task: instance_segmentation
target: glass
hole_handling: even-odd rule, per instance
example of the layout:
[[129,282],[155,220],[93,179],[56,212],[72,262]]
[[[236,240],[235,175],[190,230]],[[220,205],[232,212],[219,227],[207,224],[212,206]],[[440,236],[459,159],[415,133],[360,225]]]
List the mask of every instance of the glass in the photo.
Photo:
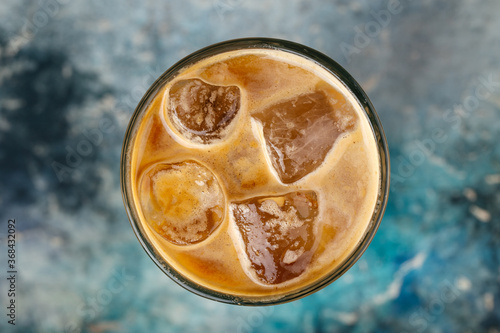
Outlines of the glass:
[[[184,58],[174,65],[156,80],[141,99],[130,120],[123,143],[121,158],[121,189],[125,207],[132,227],[139,241],[144,249],[160,269],[175,282],[184,288],[200,296],[219,302],[242,305],[268,305],[284,303],[304,297],[321,289],[336,280],[350,268],[361,256],[367,248],[374,236],[380,224],[388,199],[390,167],[388,147],[381,123],[370,100],[360,86],[345,69],[325,55],[309,47],[288,41],[268,38],[246,38],[222,42],[206,47]],[[148,106],[161,88],[185,68],[202,60],[224,52],[233,51],[243,49],[269,49],[287,52],[303,57],[319,65],[341,81],[355,98],[366,114],[371,126],[372,132],[378,148],[380,168],[380,185],[377,201],[373,211],[371,220],[362,238],[352,253],[339,265],[327,275],[300,289],[271,300],[259,297],[231,295],[212,290],[198,284],[186,278],[165,261],[148,239],[140,222],[139,215],[134,204],[132,191],[130,182],[131,178],[130,172],[131,162],[129,156],[134,143],[134,135]]]

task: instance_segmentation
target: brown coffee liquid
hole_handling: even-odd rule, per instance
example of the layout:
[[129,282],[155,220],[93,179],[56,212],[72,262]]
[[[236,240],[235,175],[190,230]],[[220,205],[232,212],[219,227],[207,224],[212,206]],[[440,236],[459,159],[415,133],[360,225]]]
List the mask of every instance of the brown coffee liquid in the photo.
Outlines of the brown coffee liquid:
[[308,285],[330,273],[356,248],[370,222],[380,186],[380,164],[375,140],[368,119],[358,103],[341,82],[318,65],[297,55],[278,50],[252,49],[227,52],[201,61],[183,70],[160,90],[146,110],[136,131],[131,157],[131,175],[134,200],[146,236],[166,261],[181,274],[198,284],[213,290],[239,296],[276,297]]

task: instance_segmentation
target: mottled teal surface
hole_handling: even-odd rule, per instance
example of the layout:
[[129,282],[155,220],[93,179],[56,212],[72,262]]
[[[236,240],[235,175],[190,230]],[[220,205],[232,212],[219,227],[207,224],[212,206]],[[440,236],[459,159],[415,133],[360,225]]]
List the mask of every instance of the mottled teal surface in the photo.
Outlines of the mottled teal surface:
[[[0,223],[0,332],[500,332],[500,144],[500,5],[499,1],[305,1],[196,0],[184,1],[97,1],[63,0],[33,1],[1,0],[0,9]],[[202,47],[224,40],[250,36],[278,37],[302,43],[329,55],[346,68],[366,90],[381,118],[389,143],[392,162],[392,186],[386,215],[373,242],[359,262],[339,280],[314,295],[289,304],[264,308],[250,308],[219,304],[188,293],[167,278],[148,257],[135,238],[123,208],[119,184],[119,159],[122,140],[132,109],[155,78],[182,57]],[[7,219],[16,218],[16,326],[7,323]]]

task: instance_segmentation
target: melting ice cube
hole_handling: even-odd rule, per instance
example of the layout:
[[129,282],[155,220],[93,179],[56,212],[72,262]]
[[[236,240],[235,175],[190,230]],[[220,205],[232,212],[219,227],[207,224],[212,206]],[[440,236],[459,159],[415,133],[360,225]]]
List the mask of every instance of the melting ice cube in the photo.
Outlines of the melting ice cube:
[[179,163],[159,163],[143,175],[140,186],[140,201],[143,213],[147,221],[156,232],[170,242],[180,245],[194,244],[204,240],[218,227],[224,218],[225,202],[222,190],[216,178],[209,169],[194,161],[186,161]]
[[343,108],[335,109],[326,94],[321,90],[316,92],[300,95],[271,106],[252,115],[262,123],[264,136],[269,156],[272,164],[282,182],[288,184],[299,180],[319,167],[339,136],[353,128],[355,124],[356,117],[353,111]]
[[305,270],[311,259],[314,242],[314,221],[318,213],[317,197],[314,191],[298,191],[279,196],[256,197],[230,204],[231,209],[237,229],[241,236],[246,255],[249,260],[251,269],[260,281],[267,284],[276,284],[284,282],[298,276]]
[[189,79],[176,82],[169,91],[169,100],[168,115],[174,127],[184,136],[189,140],[200,143],[209,144],[216,140],[223,138],[227,131],[229,125],[235,117],[240,107],[240,89],[236,86],[222,86],[212,85],[198,79]]

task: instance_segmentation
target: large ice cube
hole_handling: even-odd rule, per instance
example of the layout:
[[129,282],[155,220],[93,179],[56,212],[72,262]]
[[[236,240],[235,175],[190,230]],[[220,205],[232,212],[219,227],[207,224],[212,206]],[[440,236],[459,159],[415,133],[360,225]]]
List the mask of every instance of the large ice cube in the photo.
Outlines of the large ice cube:
[[318,213],[317,197],[314,191],[300,191],[278,196],[257,197],[234,203],[230,205],[236,226],[243,242],[243,247],[250,264],[250,268],[259,280],[266,284],[276,284],[284,282],[300,275],[307,267],[311,259],[314,242],[314,221]]
[[[337,139],[341,134],[350,130],[354,127],[356,118],[354,112],[348,108],[343,107],[343,104],[333,101],[323,91],[319,90],[315,92],[300,95],[268,107],[252,115],[262,123],[264,136],[268,153],[272,164],[282,182],[288,184],[299,180],[319,167]],[[340,107],[333,107],[335,103]]]
[[219,139],[223,138],[227,131],[229,125],[235,117],[240,107],[240,89],[236,86],[222,86],[212,85],[198,79],[188,79],[176,82],[169,90],[169,98],[168,115],[173,126],[187,139],[195,142],[207,144]]
[[218,227],[224,218],[225,202],[222,190],[216,178],[209,169],[194,161],[186,161],[179,163],[159,163],[144,174],[141,181],[140,200],[142,211],[147,221],[156,232],[170,242],[180,245],[194,244],[204,240]]

